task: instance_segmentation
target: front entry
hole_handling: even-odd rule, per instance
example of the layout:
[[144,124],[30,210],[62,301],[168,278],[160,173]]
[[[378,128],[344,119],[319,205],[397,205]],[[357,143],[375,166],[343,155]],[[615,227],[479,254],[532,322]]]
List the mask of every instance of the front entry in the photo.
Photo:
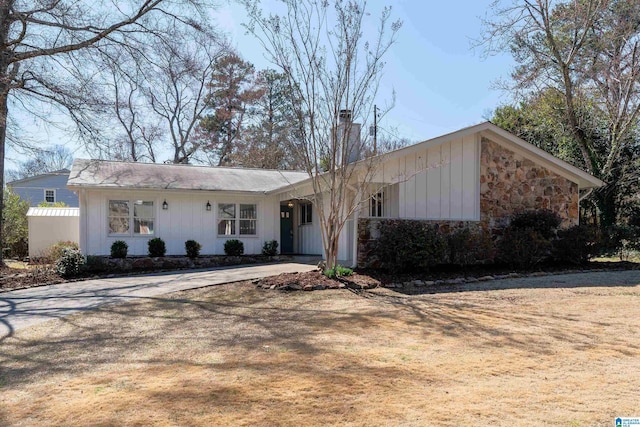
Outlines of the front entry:
[[280,254],[290,254],[294,252],[293,218],[293,208],[286,205],[281,205],[280,214],[281,218],[280,227],[280,239],[281,247]]

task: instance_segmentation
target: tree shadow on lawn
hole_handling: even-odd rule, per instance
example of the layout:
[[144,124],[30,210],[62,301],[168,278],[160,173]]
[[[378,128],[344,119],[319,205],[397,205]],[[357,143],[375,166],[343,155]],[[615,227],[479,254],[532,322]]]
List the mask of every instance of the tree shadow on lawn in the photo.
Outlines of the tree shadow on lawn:
[[[292,376],[339,376],[343,373],[312,362],[321,355],[334,356],[344,366],[365,372],[369,369],[366,358],[336,349],[333,338],[325,345],[321,338],[327,334],[338,339],[340,349],[351,341],[371,336],[370,350],[393,340],[397,333],[408,334],[426,342],[443,337],[471,340],[477,349],[501,347],[543,355],[553,354],[555,342],[571,340],[578,346],[591,345],[594,337],[589,330],[569,331],[563,326],[576,319],[560,314],[548,314],[542,331],[535,329],[542,324],[538,313],[507,310],[476,302],[441,299],[421,299],[397,294],[383,296],[366,293],[364,299],[346,290],[288,294],[259,290],[246,283],[176,293],[171,297],[131,298],[131,302],[99,306],[92,312],[61,318],[55,324],[45,323],[17,333],[0,345],[0,384],[5,388],[33,382],[56,374],[77,376],[116,364],[123,369],[151,369],[164,366],[187,367],[203,367],[220,372],[230,368],[228,364],[198,359],[201,354],[219,352],[254,355],[243,363],[246,369],[259,371],[273,368],[268,356],[262,360],[257,356],[273,351],[293,354],[297,360],[286,365]],[[401,369],[387,367],[384,375],[412,376]],[[616,327],[612,323],[593,324],[593,326]],[[522,325],[526,331],[512,329],[511,325]],[[638,349],[629,343],[626,351]],[[610,344],[600,338],[599,344]],[[613,335],[610,343],[618,342]]]

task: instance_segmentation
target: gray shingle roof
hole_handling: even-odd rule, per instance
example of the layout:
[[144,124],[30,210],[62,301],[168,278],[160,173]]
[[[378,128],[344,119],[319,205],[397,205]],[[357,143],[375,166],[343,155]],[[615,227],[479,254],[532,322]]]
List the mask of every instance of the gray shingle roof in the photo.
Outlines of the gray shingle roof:
[[214,167],[186,165],[121,162],[98,160],[76,159],[73,164],[67,185],[71,188],[89,187],[94,188],[121,188],[189,190],[224,191],[263,193],[271,191],[300,182],[308,178],[308,174],[304,172],[240,168]]

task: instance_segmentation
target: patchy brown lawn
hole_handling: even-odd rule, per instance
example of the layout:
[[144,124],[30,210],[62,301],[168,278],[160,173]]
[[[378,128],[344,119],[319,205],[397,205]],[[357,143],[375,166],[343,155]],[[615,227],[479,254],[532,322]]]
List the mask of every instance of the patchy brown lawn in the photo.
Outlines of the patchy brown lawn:
[[258,289],[250,283],[226,285],[100,308],[97,312],[81,314],[26,329],[0,342],[0,425],[261,425],[554,425],[575,426],[612,425],[615,416],[638,416],[640,393],[640,272],[634,271],[496,281],[470,286],[463,293],[453,286],[434,294],[406,295],[383,289],[354,293],[346,289],[287,293]]

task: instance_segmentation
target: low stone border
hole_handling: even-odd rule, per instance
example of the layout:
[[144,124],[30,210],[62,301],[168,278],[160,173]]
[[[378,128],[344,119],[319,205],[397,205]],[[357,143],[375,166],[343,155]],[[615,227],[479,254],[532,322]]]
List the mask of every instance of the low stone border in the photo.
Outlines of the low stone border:
[[480,277],[463,277],[450,279],[430,280],[413,280],[405,282],[398,282],[383,284],[379,286],[391,289],[414,288],[430,287],[435,286],[464,284],[507,279],[550,276],[571,274],[603,272],[610,271],[616,271],[635,270],[639,268],[619,268],[609,269],[599,268],[601,269],[569,270],[565,270],[554,272],[549,272],[541,271],[529,273],[512,273],[497,275],[488,275]]

